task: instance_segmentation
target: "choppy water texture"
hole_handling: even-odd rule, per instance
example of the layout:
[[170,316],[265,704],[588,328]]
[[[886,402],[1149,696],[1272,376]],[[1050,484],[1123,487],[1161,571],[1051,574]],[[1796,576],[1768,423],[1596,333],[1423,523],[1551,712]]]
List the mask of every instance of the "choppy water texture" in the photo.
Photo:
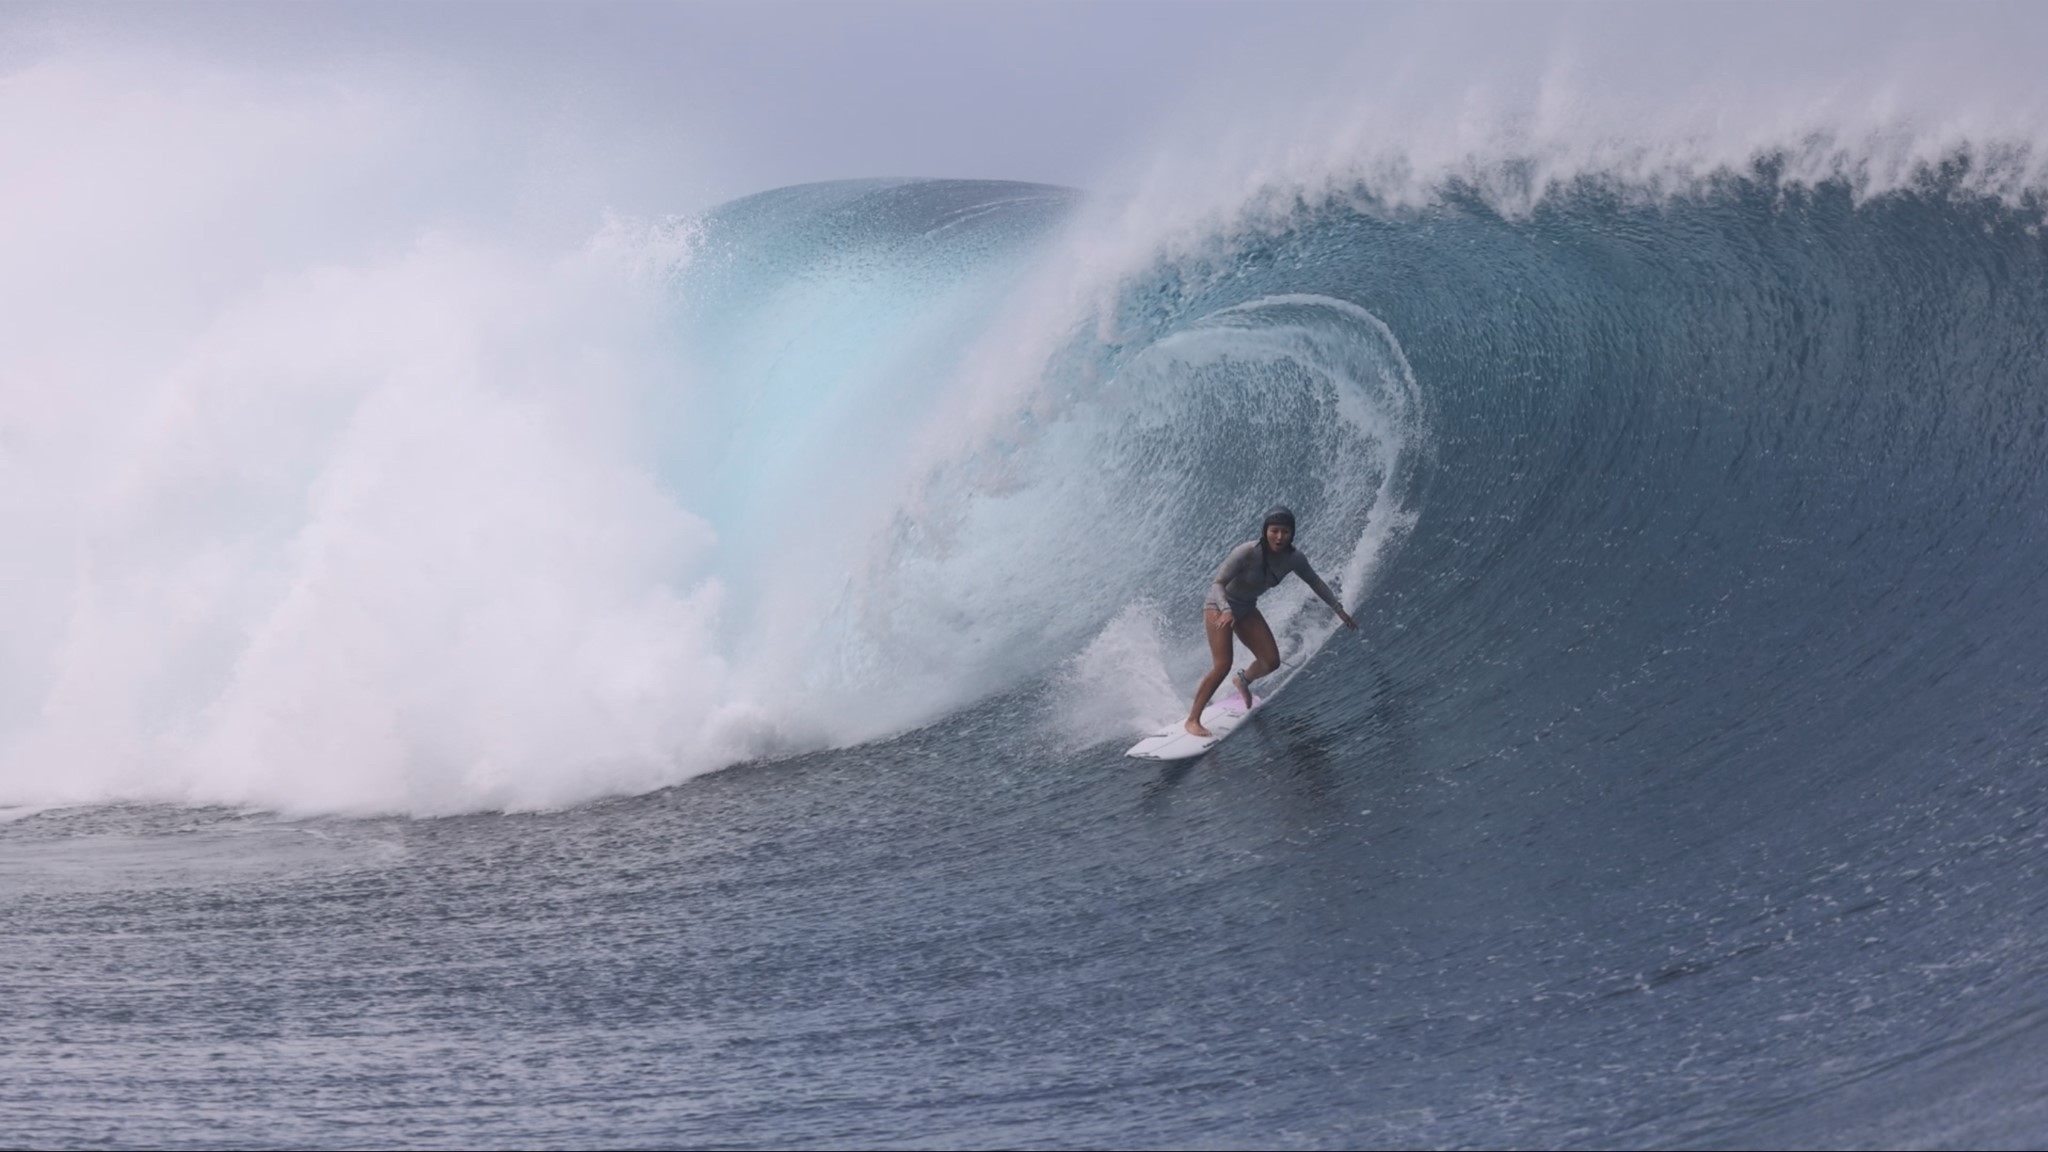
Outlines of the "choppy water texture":
[[[831,608],[789,647],[830,657],[772,682],[825,712],[913,697],[868,743],[747,764],[663,790],[539,814],[343,820],[126,805],[55,809],[0,825],[0,1128],[14,1143],[78,1145],[1524,1145],[1529,1146],[2040,1145],[2048,1135],[2048,895],[2042,863],[2048,741],[2048,255],[2038,207],[1975,198],[1956,169],[1877,197],[1779,180],[1768,166],[1653,198],[1586,181],[1509,218],[1452,185],[1425,209],[1310,202],[1159,255],[1120,287],[1111,316],[1063,339],[1035,391],[970,457],[945,456],[812,599]],[[865,472],[829,449],[863,413],[943,407],[947,375],[902,366],[969,362],[1032,253],[1073,211],[1059,190],[935,181],[788,190],[714,212],[677,290],[684,340],[735,389],[707,444],[677,429],[667,484],[739,550],[810,572],[821,560],[776,538],[787,494],[843,489]],[[1188,687],[1206,570],[1273,499],[1302,512],[1305,545],[1357,606],[1355,637],[1280,605],[1313,662],[1241,735],[1196,764],[1126,761],[1131,717],[1087,708],[1121,677]],[[726,636],[775,635],[797,593],[732,572]],[[804,548],[850,547],[820,526]],[[1032,726],[1045,708],[1087,723]]]

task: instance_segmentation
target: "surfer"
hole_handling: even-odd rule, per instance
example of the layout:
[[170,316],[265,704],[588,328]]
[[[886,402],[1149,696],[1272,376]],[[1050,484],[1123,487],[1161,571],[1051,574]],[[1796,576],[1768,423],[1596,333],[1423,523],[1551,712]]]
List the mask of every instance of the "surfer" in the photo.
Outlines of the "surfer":
[[1213,659],[1212,668],[1199,684],[1185,728],[1188,733],[1205,738],[1212,735],[1199,719],[1231,667],[1233,657],[1232,634],[1243,641],[1255,657],[1253,664],[1236,674],[1236,685],[1248,710],[1254,702],[1250,684],[1281,666],[1274,635],[1256,605],[1257,598],[1291,573],[1299,575],[1337,614],[1347,628],[1355,629],[1357,624],[1310,565],[1306,556],[1292,546],[1296,520],[1290,509],[1279,505],[1265,513],[1260,538],[1234,548],[1218,570],[1204,603],[1205,629]]

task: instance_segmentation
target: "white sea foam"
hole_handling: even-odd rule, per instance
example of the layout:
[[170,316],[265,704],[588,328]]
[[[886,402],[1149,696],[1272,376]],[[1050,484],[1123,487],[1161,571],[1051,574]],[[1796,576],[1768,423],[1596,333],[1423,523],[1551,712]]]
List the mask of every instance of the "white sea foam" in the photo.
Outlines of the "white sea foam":
[[440,811],[563,803],[608,790],[650,787],[731,758],[718,741],[717,582],[698,573],[713,533],[655,484],[637,414],[648,387],[685,386],[659,345],[665,298],[610,231],[570,252],[430,231],[404,214],[445,208],[415,186],[447,127],[381,96],[216,73],[61,60],[8,75],[0,97],[16,167],[0,185],[0,298],[10,329],[0,353],[0,530],[7,538],[0,617],[0,797],[20,805],[139,798],[312,810]]

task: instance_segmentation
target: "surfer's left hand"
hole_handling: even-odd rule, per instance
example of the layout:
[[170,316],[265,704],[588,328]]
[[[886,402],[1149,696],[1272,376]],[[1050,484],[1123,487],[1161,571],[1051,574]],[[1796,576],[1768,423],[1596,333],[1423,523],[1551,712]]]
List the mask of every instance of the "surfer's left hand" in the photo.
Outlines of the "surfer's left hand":
[[1346,612],[1340,610],[1339,614],[1346,628],[1352,630],[1357,630],[1357,625],[1354,619]]

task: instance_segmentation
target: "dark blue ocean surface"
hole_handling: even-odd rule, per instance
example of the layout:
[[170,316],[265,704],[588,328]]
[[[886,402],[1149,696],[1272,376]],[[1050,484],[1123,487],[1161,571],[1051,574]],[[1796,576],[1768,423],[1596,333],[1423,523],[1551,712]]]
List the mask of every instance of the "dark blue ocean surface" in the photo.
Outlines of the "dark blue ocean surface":
[[[2048,765],[2048,254],[2039,207],[1974,197],[1965,159],[1878,197],[1781,181],[1769,165],[1656,198],[1587,181],[1509,217],[1454,185],[1427,208],[1379,206],[1365,193],[1294,209],[1165,257],[1121,287],[1118,324],[1077,333],[1052,364],[1063,399],[1014,450],[1029,457],[1095,409],[1123,413],[1079,435],[1107,507],[1172,537],[1140,572],[1110,571],[1020,650],[1008,683],[904,735],[738,766],[664,790],[542,814],[353,819],[146,806],[59,808],[0,825],[0,1136],[32,1146],[1836,1146],[2037,1146],[2048,1139]],[[1144,598],[1189,632],[1209,565],[1276,491],[1341,543],[1397,508],[1409,518],[1376,555],[1356,634],[1339,632],[1244,731],[1201,761],[1165,766],[1123,758],[1128,733],[1080,745],[1044,732],[1072,670],[1057,661]],[[712,215],[707,244],[744,257],[701,266],[683,294],[723,324],[777,289],[775,251],[1020,250],[1059,227],[1071,198],[1018,185],[890,182],[775,192]],[[1344,401],[1326,385],[1335,363],[1414,386],[1401,420],[1303,439]],[[1184,397],[1146,408],[1162,354],[1203,348]],[[743,532],[749,488],[712,492]],[[1408,451],[1366,451],[1399,424]]]

